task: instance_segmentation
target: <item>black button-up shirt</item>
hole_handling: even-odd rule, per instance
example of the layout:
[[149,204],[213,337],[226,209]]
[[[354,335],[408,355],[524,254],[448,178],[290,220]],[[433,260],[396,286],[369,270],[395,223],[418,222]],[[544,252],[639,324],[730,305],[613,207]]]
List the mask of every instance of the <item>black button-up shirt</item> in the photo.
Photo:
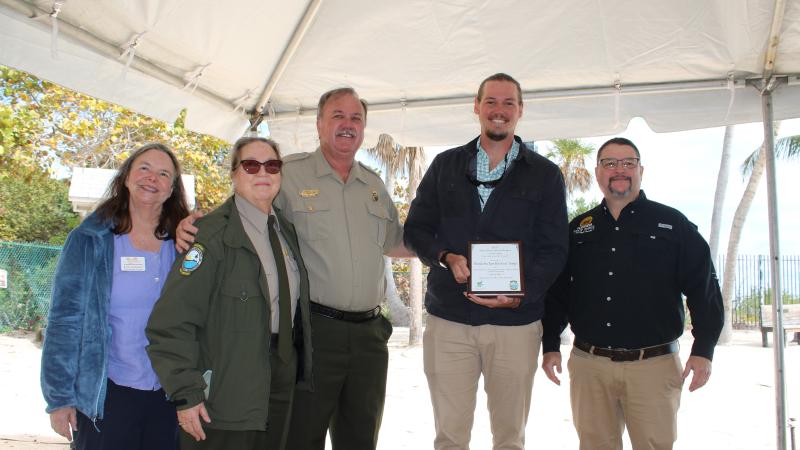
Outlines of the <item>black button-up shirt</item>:
[[695,340],[691,354],[711,359],[723,324],[723,309],[721,296],[708,245],[691,222],[677,210],[646,199],[643,190],[639,197],[622,210],[616,221],[607,209],[605,202],[573,220],[569,227],[570,248],[567,266],[549,292],[545,312],[543,347],[545,352],[558,351],[560,334],[568,320],[577,338],[599,347],[636,349],[671,342],[683,334],[685,317],[683,295],[690,312]]

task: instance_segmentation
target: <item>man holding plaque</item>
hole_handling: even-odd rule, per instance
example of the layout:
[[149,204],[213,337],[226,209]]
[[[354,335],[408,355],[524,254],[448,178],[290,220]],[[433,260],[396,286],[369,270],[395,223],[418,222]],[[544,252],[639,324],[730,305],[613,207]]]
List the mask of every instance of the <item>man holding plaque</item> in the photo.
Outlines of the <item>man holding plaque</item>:
[[[551,289],[544,321],[543,369],[553,382],[561,384],[555,372],[561,373],[560,334],[568,320],[575,335],[574,345],[568,364],[573,421],[580,440],[580,449],[622,449],[622,432],[626,425],[634,449],[671,449],[677,437],[677,413],[684,379],[693,372],[689,391],[703,387],[710,375],[713,352],[723,324],[723,304],[708,245],[691,222],[677,210],[647,199],[640,188],[643,171],[639,151],[630,139],[613,138],[602,145],[598,151],[595,175],[605,198],[599,206],[575,218],[569,226],[570,252],[567,267]],[[678,353],[678,339],[684,331],[685,313],[682,295],[686,297],[694,338],[690,356],[683,368]]]
[[495,449],[523,449],[525,427],[530,406],[532,386],[541,339],[545,292],[561,271],[566,260],[567,226],[564,181],[557,166],[529,149],[514,132],[517,121],[522,116],[523,106],[520,84],[509,75],[498,73],[482,81],[474,102],[474,110],[481,124],[481,135],[465,145],[448,150],[437,156],[423,178],[409,212],[404,231],[404,242],[430,269],[425,305],[429,314],[424,335],[424,365],[432,399],[436,430],[435,449],[468,449],[479,378],[483,373]]

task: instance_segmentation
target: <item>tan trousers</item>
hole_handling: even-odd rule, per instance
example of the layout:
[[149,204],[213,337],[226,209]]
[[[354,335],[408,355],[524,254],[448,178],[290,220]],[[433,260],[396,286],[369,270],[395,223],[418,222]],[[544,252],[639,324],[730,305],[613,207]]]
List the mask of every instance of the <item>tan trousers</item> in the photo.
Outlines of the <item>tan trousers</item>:
[[634,450],[671,450],[677,437],[677,416],[682,386],[682,368],[678,353],[632,362],[613,362],[608,358],[589,354],[573,347],[568,364],[573,421],[579,437],[581,450],[622,450],[622,433],[626,426]]
[[469,448],[479,377],[483,374],[495,450],[520,450],[524,448],[524,433],[530,407],[533,379],[536,368],[542,333],[541,321],[521,326],[497,326],[493,325],[471,326],[445,320],[431,315],[428,319],[423,339],[424,365],[432,400],[436,431],[434,446],[436,450],[453,449],[465,450]]

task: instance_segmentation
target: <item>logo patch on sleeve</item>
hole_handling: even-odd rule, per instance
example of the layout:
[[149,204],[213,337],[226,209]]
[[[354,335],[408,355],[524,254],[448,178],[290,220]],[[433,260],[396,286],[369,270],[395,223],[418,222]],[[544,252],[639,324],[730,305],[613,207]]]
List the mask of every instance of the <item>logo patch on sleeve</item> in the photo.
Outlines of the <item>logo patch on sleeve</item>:
[[195,243],[185,255],[180,267],[179,271],[183,276],[188,276],[200,266],[203,260],[205,248],[200,244]]
[[673,228],[673,226],[669,224],[662,223],[658,223],[658,227],[661,228],[672,230]]

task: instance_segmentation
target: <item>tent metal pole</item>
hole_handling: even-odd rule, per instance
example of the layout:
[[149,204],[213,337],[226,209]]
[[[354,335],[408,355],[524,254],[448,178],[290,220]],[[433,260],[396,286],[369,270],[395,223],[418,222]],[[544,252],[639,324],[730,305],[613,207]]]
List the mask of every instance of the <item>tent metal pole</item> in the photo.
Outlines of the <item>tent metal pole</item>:
[[303,16],[295,29],[291,38],[284,50],[279,61],[268,80],[256,106],[253,114],[260,114],[263,116],[266,112],[266,106],[277,84],[294,55],[301,42],[305,36],[320,7],[322,0],[311,0]]
[[761,89],[764,136],[764,147],[766,163],[770,257],[770,270],[772,301],[774,376],[775,382],[776,440],[776,449],[787,450],[787,431],[785,369],[784,350],[785,340],[783,324],[782,295],[780,265],[779,226],[778,217],[776,172],[774,140],[772,91],[780,85],[781,80],[774,78],[774,66],[780,39],[786,4],[785,0],[775,0],[773,15],[764,62],[763,82]]
[[766,165],[768,205],[770,256],[770,270],[772,301],[773,342],[775,388],[776,434],[776,448],[780,450],[787,450],[787,432],[785,371],[784,350],[785,340],[783,322],[782,299],[777,198],[775,153],[774,148],[773,119],[772,91],[777,84],[773,79],[763,87],[761,92],[764,133],[764,149],[766,153]]

